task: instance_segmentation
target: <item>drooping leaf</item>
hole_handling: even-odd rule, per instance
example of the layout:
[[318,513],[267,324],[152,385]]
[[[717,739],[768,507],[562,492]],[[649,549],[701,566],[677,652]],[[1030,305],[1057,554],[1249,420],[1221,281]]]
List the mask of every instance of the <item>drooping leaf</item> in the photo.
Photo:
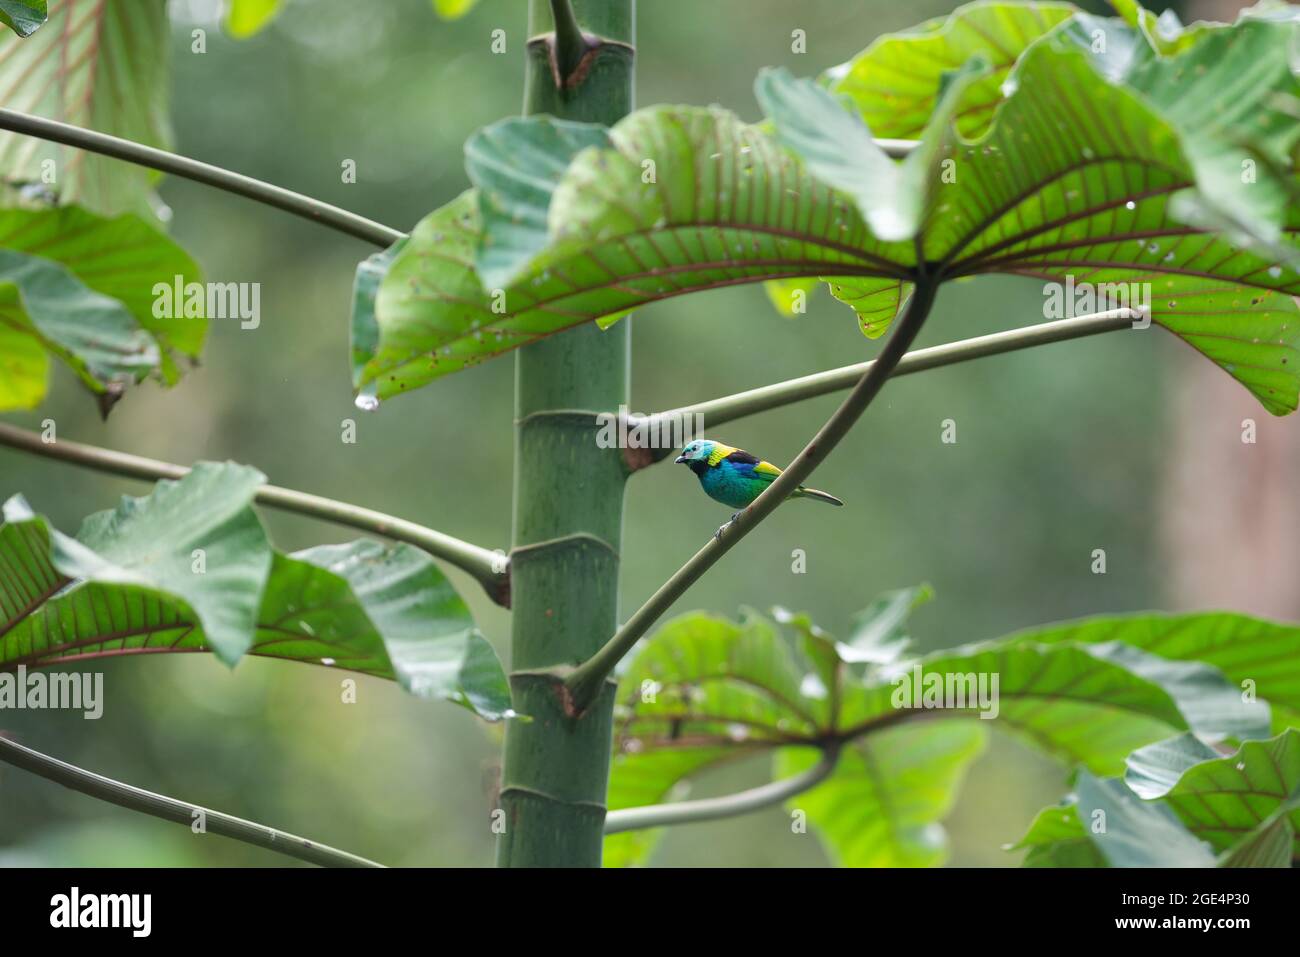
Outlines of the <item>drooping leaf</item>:
[[[1265,821],[1300,785],[1300,730],[1291,729],[1267,741],[1246,741],[1235,754],[1191,764],[1165,792],[1149,785],[1144,793],[1166,804],[1191,832],[1210,843],[1216,851],[1228,851],[1239,839]],[[1292,826],[1300,826],[1300,811],[1291,811],[1290,819]],[[1300,858],[1300,845],[1296,845],[1293,856]]]
[[226,31],[233,37],[240,39],[251,37],[265,28],[280,12],[283,6],[284,0],[229,0],[224,23]]
[[[165,0],[50,0],[48,25],[26,40],[0,34],[0,102],[10,109],[53,119],[164,149],[170,140],[167,100],[168,27]],[[111,216],[126,211],[152,216],[152,185],[158,175],[137,165],[8,132],[0,132],[0,174],[7,182],[49,183],[63,203],[78,203],[95,212]]]
[[[117,632],[154,624],[150,611],[165,603],[200,621],[214,653],[230,665],[251,645],[255,618],[271,560],[271,547],[249,503],[265,476],[248,467],[200,463],[180,481],[160,481],[151,495],[141,498],[124,497],[117,509],[88,516],[76,540],[56,532],[17,497],[6,505],[5,515],[10,555],[1,584],[9,600],[2,658],[5,664],[77,653],[112,642]],[[98,624],[85,633],[86,611],[93,611]],[[26,540],[28,552],[17,550],[17,539]],[[61,591],[76,579],[85,585]]]
[[1124,779],[1127,786],[1143,799],[1162,796],[1174,785],[1184,772],[1194,765],[1209,760],[1214,760],[1222,756],[1216,749],[1206,744],[1193,733],[1188,732],[1179,736],[1145,746],[1133,752],[1126,761]]
[[[291,558],[314,565],[337,576],[345,585],[370,628],[359,627],[352,641],[364,644],[369,654],[381,659],[381,666],[362,670],[398,680],[404,688],[419,697],[445,699],[461,705],[492,721],[508,715],[511,699],[507,679],[494,650],[476,628],[468,607],[426,553],[408,545],[385,546],[365,540],[345,545],[321,546],[294,554]],[[330,602],[322,602],[327,628],[336,626]],[[266,647],[254,647],[255,653],[268,653]]]
[[8,502],[0,532],[0,670],[47,665],[76,658],[210,650],[232,666],[243,653],[326,665],[392,679],[417,696],[450,700],[492,721],[509,715],[510,696],[504,672],[493,650],[475,628],[467,608],[427,555],[407,545],[385,546],[365,540],[286,555],[272,552],[249,501],[262,476],[248,468],[201,464],[182,481],[160,484],[148,499],[127,499],[117,511],[91,516],[77,541],[61,535],[17,497]]
[[1297,195],[1290,166],[1300,134],[1295,112],[1300,99],[1300,79],[1293,74],[1291,61],[1297,18],[1273,19],[1245,17],[1234,26],[1201,24],[1193,33],[1179,32],[1175,48],[1168,47],[1159,29],[1133,27],[1118,19],[1102,19],[1080,13],[1061,33],[1095,58],[1108,78],[1134,90],[1179,131],[1186,155],[1195,170],[1197,189],[1174,195],[1175,214],[1183,220],[1226,230],[1234,242],[1246,244],[1257,238],[1273,256],[1297,258],[1296,250],[1280,242],[1288,207]]
[[1179,615],[1137,614],[1088,618],[1027,629],[1009,638],[1036,644],[1120,642],[1167,659],[1201,662],[1216,667],[1244,694],[1268,701],[1272,714],[1272,729],[1278,733],[1290,726],[1300,727],[1300,627],[1227,612],[1212,612]]
[[65,362],[91,391],[101,395],[118,393],[159,367],[160,357],[156,344],[120,302],[85,287],[66,267],[49,260],[0,248],[0,351],[0,410],[36,406],[44,396],[49,353]]
[[[360,381],[366,363],[378,345],[379,331],[374,312],[375,301],[380,283],[394,260],[408,242],[408,237],[404,237],[386,249],[371,255],[360,263],[355,273],[353,292],[353,305],[350,328],[350,336],[353,380]],[[358,405],[365,405],[368,398],[358,400]]]
[[1264,738],[1269,735],[1270,710],[1267,704],[1256,699],[1248,699],[1214,666],[1200,662],[1176,661],[1138,649],[1121,641],[1084,645],[1090,653],[1120,665],[1129,671],[1156,683],[1173,698],[1191,730],[1205,740]]
[[94,392],[101,394],[154,371],[165,384],[173,384],[180,376],[179,356],[198,357],[208,325],[203,315],[189,316],[175,304],[171,310],[156,309],[159,283],[170,289],[200,280],[198,267],[182,249],[151,225],[130,214],[106,219],[75,206],[40,210],[0,209],[0,254],[19,274],[39,283],[39,297],[34,301],[11,279],[0,302],[0,409],[33,407],[45,396],[49,353],[68,363]]
[[1208,847],[1187,830],[1167,808],[1156,802],[1143,802],[1118,779],[1100,780],[1082,768],[1077,782],[1078,800],[1076,811],[1084,821],[1091,821],[1096,814],[1101,826],[1089,830],[1090,837],[1112,867],[1213,867],[1216,860]]
[[874,137],[909,140],[920,138],[929,120],[946,78],[977,56],[987,64],[987,73],[973,81],[962,95],[955,116],[956,129],[969,140],[984,133],[1003,97],[1002,84],[1025,48],[1077,12],[1073,5],[1065,3],[976,3],[965,4],[948,16],[934,19],[901,33],[884,35],[847,63],[826,71],[821,80],[835,95],[852,100]]
[[1022,863],[1023,867],[1105,867],[1109,865],[1098,847],[1089,837],[1078,816],[1076,798],[1072,795],[1063,804],[1043,809],[1035,818],[1025,836],[1018,842],[1005,848],[1010,851],[1027,849],[1027,853]]
[[466,165],[478,189],[481,232],[476,267],[484,285],[489,289],[504,288],[547,244],[549,233],[548,218],[552,197],[568,165],[577,154],[588,147],[609,148],[609,131],[601,125],[573,122],[544,116],[533,119],[507,119],[476,132],[465,144]]
[[46,0],[0,0],[0,23],[8,27],[20,37],[29,37],[47,20],[48,16]]
[[[1131,755],[1123,781],[1093,782],[1090,801],[1071,797],[1065,804],[1041,811],[1026,836],[1010,849],[1030,848],[1024,866],[1125,866],[1178,866],[1190,856],[1205,866],[1204,854],[1218,854],[1217,866],[1285,866],[1300,858],[1300,844],[1295,841],[1300,815],[1300,731],[1290,730],[1270,740],[1245,742],[1234,755],[1220,756],[1187,734],[1143,748]],[[1107,845],[1105,835],[1095,834],[1101,822],[1111,827],[1113,805],[1118,798],[1127,809],[1120,816],[1134,826],[1121,825],[1120,837]],[[1169,829],[1170,822],[1177,822],[1182,835]],[[1164,859],[1170,852],[1178,854],[1178,861]],[[1093,814],[1098,809],[1106,812],[1105,818]],[[1190,835],[1198,844],[1190,845],[1185,835]]]
[[953,124],[956,107],[970,85],[988,70],[983,58],[976,56],[949,75],[918,145],[900,162],[895,162],[876,144],[870,130],[855,113],[845,109],[830,93],[812,81],[796,79],[783,69],[761,71],[755,85],[757,99],[774,124],[778,139],[800,156],[815,177],[854,198],[871,232],[882,241],[912,240],[931,216],[937,198],[944,184],[940,162],[953,150]]
[[[837,865],[855,867],[925,867],[941,865],[947,858],[947,839],[940,822],[951,810],[968,766],[981,754],[986,740],[985,729],[975,722],[933,721],[889,728],[846,744],[833,774],[820,785],[787,801],[788,809],[804,810]],[[786,777],[808,769],[816,761],[817,752],[807,748],[786,748],[777,753],[776,777]]]

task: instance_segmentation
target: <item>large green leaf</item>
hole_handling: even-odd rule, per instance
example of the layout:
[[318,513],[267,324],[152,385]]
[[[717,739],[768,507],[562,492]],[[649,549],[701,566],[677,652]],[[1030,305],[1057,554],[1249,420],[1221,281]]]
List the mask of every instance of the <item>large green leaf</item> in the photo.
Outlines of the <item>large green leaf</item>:
[[944,187],[940,162],[952,151],[954,139],[952,133],[956,106],[970,85],[988,71],[983,59],[976,56],[950,76],[917,145],[901,162],[894,162],[874,140],[872,132],[858,115],[845,109],[833,95],[812,81],[796,79],[783,69],[761,71],[754,87],[759,104],[774,121],[778,139],[799,155],[813,175],[853,198],[874,237],[892,242],[912,240],[931,216],[938,196]]
[[[202,463],[180,481],[160,481],[151,495],[141,498],[124,497],[117,509],[88,516],[76,540],[60,534],[32,512],[20,497],[5,504],[6,573],[0,582],[8,598],[2,662],[11,663],[84,652],[91,644],[99,650],[123,629],[155,624],[147,608],[165,600],[201,622],[211,648],[230,665],[251,645],[254,621],[271,560],[271,549],[260,524],[248,505],[265,476],[248,467]],[[83,631],[88,622],[77,610],[97,610],[98,627]],[[78,580],[91,587],[63,589]]]
[[[1190,763],[1177,779],[1164,790],[1150,784],[1140,793],[1149,798],[1158,798],[1173,811],[1192,833],[1207,841],[1218,851],[1229,850],[1240,839],[1265,821],[1300,785],[1300,731],[1292,729],[1267,741],[1246,741],[1235,754],[1209,760],[1195,761],[1196,753],[1190,744],[1183,744],[1190,752]],[[1292,811],[1290,821],[1293,826],[1300,826],[1300,811]],[[1294,856],[1300,858],[1299,843],[1294,850]],[[1136,755],[1139,765],[1143,759]]]
[[[1219,866],[1285,866],[1300,858],[1300,844],[1295,841],[1300,819],[1300,731],[1290,730],[1267,741],[1247,741],[1234,754],[1221,756],[1189,734],[1144,747],[1130,757],[1124,779],[1098,782],[1081,772],[1078,798],[1041,812],[1024,838],[1010,849],[1030,848],[1024,866],[1167,866],[1177,866],[1194,857],[1194,864],[1206,864],[1212,850]],[[1119,804],[1119,828],[1106,835],[1094,834],[1094,810],[1105,810],[1108,826],[1114,823],[1115,804]]]
[[1010,640],[1038,644],[1065,642],[1087,645],[1117,641],[1167,659],[1204,662],[1220,670],[1232,683],[1267,701],[1272,709],[1272,728],[1277,733],[1289,727],[1300,727],[1300,626],[1271,622],[1235,613],[1210,612],[1179,615],[1151,613],[1094,617],[1028,629],[1011,636]]
[[1077,783],[1078,799],[1075,811],[1083,822],[1099,822],[1088,829],[1091,839],[1112,867],[1214,867],[1215,859],[1208,846],[1191,834],[1167,808],[1158,803],[1142,801],[1118,779],[1099,780],[1083,768]]
[[[170,137],[167,104],[168,27],[165,0],[50,0],[48,24],[29,39],[0,35],[0,100],[9,109],[50,118],[165,149]],[[63,203],[79,203],[92,211],[112,215],[125,211],[149,214],[153,204],[152,185],[158,175],[136,165],[9,132],[0,132],[0,174],[6,181],[43,183],[56,192]],[[54,182],[48,178],[46,160],[53,161]]]
[[76,541],[60,534],[16,496],[7,503],[0,531],[0,670],[48,665],[72,659],[151,653],[211,651],[231,665],[244,653],[320,664],[395,679],[417,696],[453,701],[492,721],[509,715],[510,697],[504,671],[490,646],[475,628],[467,608],[427,555],[407,545],[385,546],[369,541],[320,547],[289,555],[272,552],[249,501],[263,478],[250,468],[201,464],[182,481],[160,483],[151,497],[125,500],[118,510],[89,517]]
[[[1300,315],[1291,297],[1300,291],[1296,271],[1267,253],[1241,248],[1242,232],[1267,241],[1278,231],[1274,218],[1296,218],[1273,203],[1268,217],[1241,210],[1229,239],[1194,228],[1228,225],[1206,220],[1203,207],[1192,209],[1186,199],[1224,194],[1226,139],[1237,149],[1277,151],[1270,124],[1248,141],[1246,124],[1193,123],[1183,115],[1196,98],[1163,91],[1157,102],[1144,94],[1158,82],[1143,75],[1142,85],[1126,86],[1107,74],[1105,63],[1077,44],[1069,30],[1059,30],[1030,45],[1004,85],[1010,90],[990,128],[977,140],[951,150],[952,177],[922,232],[926,258],[953,277],[993,271],[1022,273],[1061,283],[1149,283],[1152,318],[1193,345],[1240,380],[1275,414],[1293,410],[1296,404],[1296,340]],[[1245,22],[1212,35],[1271,65],[1256,83],[1240,84],[1208,39],[1184,55],[1194,62],[1159,68],[1165,87],[1180,70],[1192,69],[1205,84],[1231,85],[1246,116],[1262,113],[1293,80],[1277,63],[1286,59],[1295,25]],[[801,120],[778,112],[774,116],[778,130]]]
[[[779,773],[792,774],[810,765],[819,747],[836,740],[845,748],[835,774],[789,806],[803,808],[838,858],[848,863],[934,863],[943,856],[939,825],[967,764],[977,755],[985,727],[1005,729],[1053,755],[1104,773],[1118,773],[1131,751],[1191,727],[1212,738],[1266,731],[1267,708],[1241,698],[1222,675],[1203,663],[1173,661],[1115,643],[1025,642],[1018,635],[899,662],[904,616],[929,590],[917,589],[882,595],[855,624],[854,639],[840,644],[803,615],[777,612],[783,629],[752,613],[739,623],[697,612],[674,620],[655,632],[619,679],[615,753],[609,796],[611,810],[660,802],[680,793],[680,783],[721,761],[757,753],[780,752]],[[653,835],[619,834],[607,839],[606,858],[611,863],[640,862],[653,846]],[[849,826],[840,813],[847,807],[864,808]],[[887,766],[899,770],[897,783],[879,769]]]
[[[328,599],[308,586],[299,590],[300,600],[291,600],[278,620],[293,630],[297,609],[313,599],[323,630],[307,628],[305,654],[288,654],[287,646],[270,647],[262,638],[262,625],[253,653],[285,657],[312,657],[317,643],[328,648],[330,632],[342,633],[335,610],[345,606],[359,619],[347,639],[354,648],[375,661],[363,671],[398,680],[403,687],[419,697],[449,699],[493,721],[508,715],[511,701],[507,679],[495,652],[475,626],[467,605],[425,552],[408,545],[387,546],[364,540],[344,545],[320,546],[289,556],[327,572],[334,581],[333,590],[343,593],[342,601]],[[264,603],[260,621],[273,617]],[[274,576],[268,587],[268,599],[276,582]],[[348,667],[341,659],[334,663]]]
[[[1181,712],[1172,692],[1159,682],[1172,674],[1142,674],[1134,659],[1122,660],[1091,653],[1087,646],[1014,644],[996,641],[976,644],[900,663],[882,671],[877,680],[844,695],[840,720],[846,729],[869,730],[907,717],[911,708],[927,707],[912,714],[927,714],[932,706],[916,696],[959,687],[967,696],[966,706],[955,709],[963,716],[989,715],[989,722],[1068,762],[1084,764],[1100,773],[1115,773],[1123,766],[1124,758],[1136,748],[1187,728],[1189,717]],[[1177,673],[1177,683],[1192,682],[1222,703],[1231,690],[1222,679],[1193,665],[1198,671]],[[970,690],[996,692],[990,709],[970,698]],[[1230,713],[1229,720],[1235,727],[1243,716]],[[981,675],[988,680],[983,688],[978,682]],[[953,708],[942,697],[940,707]]]
[[1071,796],[1064,804],[1043,809],[1037,815],[1023,838],[1015,844],[1006,846],[1005,850],[1028,850],[1022,864],[1026,867],[1107,867],[1107,860],[1089,836],[1077,814],[1075,797]]
[[[547,244],[505,289],[488,291],[473,267],[483,239],[478,196],[472,190],[421,220],[381,283],[373,311],[379,332],[373,352],[354,385],[385,398],[574,325],[625,312],[643,303],[686,292],[785,276],[843,276],[875,279],[896,305],[903,269],[874,252],[863,222],[850,201],[820,185],[769,136],[720,109],[653,107],[631,115],[610,131],[611,149],[586,148],[576,155],[549,197]],[[518,120],[515,137],[534,132],[533,150],[570,148],[555,137],[553,120]],[[897,259],[909,259],[911,244],[898,244]],[[471,158],[470,177],[483,173]]]
[[[968,766],[981,754],[986,738],[985,728],[975,723],[952,721],[932,721],[894,727],[855,740],[846,745],[833,774],[820,785],[787,801],[787,808],[805,811],[826,845],[831,860],[843,867],[924,867],[941,865],[947,858],[946,832],[938,822],[949,814]],[[790,748],[777,752],[776,775],[782,778],[805,770],[815,762],[816,751]]]
[[8,27],[20,37],[28,37],[47,21],[48,16],[46,0],[0,0],[0,23]]
[[[509,182],[523,183],[531,166],[551,170],[529,209],[529,243],[539,240],[540,201],[548,195],[545,242],[505,288],[488,293],[472,266],[477,248],[521,250],[519,223],[484,223],[471,193],[427,217],[381,283],[374,309],[377,334],[356,385],[383,398],[576,324],[618,314],[655,299],[742,282],[823,277],[860,311],[864,330],[879,335],[896,309],[902,287],[919,273],[917,251],[941,278],[1009,271],[1059,283],[1137,283],[1108,291],[1133,297],[1118,304],[1149,305],[1154,319],[1235,375],[1272,413],[1290,412],[1297,403],[1300,276],[1274,252],[1290,252],[1300,216],[1279,185],[1291,174],[1276,167],[1295,132],[1276,121],[1292,79],[1277,68],[1290,50],[1295,24],[1254,20],[1196,35],[1177,63],[1152,60],[1147,71],[1116,79],[1110,60],[1080,46],[1054,6],[1017,13],[991,6],[964,10],[947,30],[931,29],[891,40],[891,63],[939,44],[945,54],[909,80],[915,101],[935,104],[914,157],[896,167],[868,142],[862,122],[813,85],[766,73],[758,85],[777,136],[807,155],[807,166],[762,127],[749,127],[722,110],[656,106],[633,114],[609,131],[611,147],[580,150],[554,184],[554,170],[572,153],[547,119],[514,121],[511,142],[529,144]],[[1269,158],[1267,200],[1216,218],[1229,160],[1245,153]],[[1200,84],[1235,90],[1234,111],[1222,122],[1190,116],[1189,99],[1168,92],[1190,64]],[[970,53],[1007,72],[998,89],[966,72],[953,81],[946,67]],[[501,190],[470,156],[469,175],[489,192]],[[1242,55],[1266,66],[1243,79],[1235,69]],[[1145,44],[1144,35],[1115,20],[1115,33]],[[1007,34],[972,39],[988,23]],[[1259,131],[1238,118],[1267,116]],[[959,132],[944,119],[955,112]]]
[[0,280],[0,410],[36,406],[45,395],[50,354],[69,364],[102,402],[109,405],[125,385],[153,371],[167,385],[180,378],[180,357],[198,357],[208,325],[203,315],[187,316],[179,308],[160,317],[155,310],[157,283],[173,289],[178,276],[183,285],[200,279],[196,263],[164,234],[132,214],[106,219],[75,206],[40,210],[0,209],[0,256],[6,264],[4,280]]

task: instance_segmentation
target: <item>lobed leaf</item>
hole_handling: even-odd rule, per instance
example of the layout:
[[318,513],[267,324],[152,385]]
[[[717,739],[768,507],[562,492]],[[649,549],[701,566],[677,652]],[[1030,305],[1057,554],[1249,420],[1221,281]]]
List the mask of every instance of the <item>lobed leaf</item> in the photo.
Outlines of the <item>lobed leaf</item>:
[[[934,864],[943,858],[942,819],[964,770],[980,751],[985,727],[1007,730],[1046,752],[1105,774],[1118,773],[1134,750],[1190,728],[1212,739],[1267,733],[1268,707],[1243,699],[1217,669],[1203,663],[1172,660],[1116,642],[1026,641],[1021,634],[902,661],[906,614],[930,593],[921,587],[883,595],[857,619],[853,638],[841,644],[806,617],[777,609],[777,625],[751,612],[738,623],[700,613],[681,616],[655,632],[619,679],[609,807],[622,809],[680,797],[685,781],[724,761],[758,753],[777,753],[778,774],[793,774],[811,765],[817,751],[833,742],[841,746],[840,766],[825,782],[789,803],[805,811],[837,858],[847,863]],[[606,863],[638,863],[653,849],[654,835],[619,834],[607,839]],[[1058,860],[1055,849],[1034,854],[1035,860]],[[1072,848],[1067,858],[1086,858],[1087,848]]]
[[[819,277],[856,310],[865,333],[878,336],[892,319],[908,284],[923,269],[944,279],[1000,271],[1099,289],[1108,301],[1078,312],[1123,305],[1143,311],[1232,374],[1275,415],[1292,411],[1300,398],[1295,230],[1300,226],[1290,159],[1300,130],[1290,117],[1297,82],[1287,67],[1297,24],[1286,18],[1245,18],[1236,25],[1193,30],[1173,53],[1122,20],[1068,19],[1063,5],[963,7],[947,23],[878,42],[850,67],[823,78],[822,87],[775,71],[761,74],[756,90],[772,121],[756,128],[721,110],[658,106],[636,112],[604,134],[542,118],[508,121],[472,139],[468,169],[481,194],[464,196],[426,218],[380,284],[355,386],[382,399],[577,324],[617,316],[649,301],[734,283],[784,281],[779,297]],[[902,164],[889,160],[873,142],[872,119],[888,110],[893,83],[909,117],[884,132],[922,137]],[[1096,23],[1112,40],[1104,54],[1081,42]],[[1193,107],[1202,88],[1224,100],[1224,109],[1204,112]],[[1245,157],[1259,159],[1257,182],[1230,176]],[[907,78],[895,66],[909,57],[926,65]],[[478,280],[475,259],[493,281],[511,277],[506,286]]]

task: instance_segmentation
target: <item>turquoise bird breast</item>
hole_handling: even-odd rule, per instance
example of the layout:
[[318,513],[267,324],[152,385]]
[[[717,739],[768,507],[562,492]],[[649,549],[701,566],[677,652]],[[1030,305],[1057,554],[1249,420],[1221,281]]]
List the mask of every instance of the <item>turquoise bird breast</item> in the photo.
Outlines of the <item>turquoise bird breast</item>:
[[689,463],[698,476],[704,491],[713,499],[733,508],[744,508],[751,504],[772,481],[770,477],[755,475],[751,463],[734,463],[725,459],[712,468],[702,462]]

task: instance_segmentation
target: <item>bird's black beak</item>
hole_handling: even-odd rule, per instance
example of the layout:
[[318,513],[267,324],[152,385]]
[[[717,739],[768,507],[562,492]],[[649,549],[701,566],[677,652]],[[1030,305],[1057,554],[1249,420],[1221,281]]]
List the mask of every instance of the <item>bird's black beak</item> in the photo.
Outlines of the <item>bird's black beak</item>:
[[674,464],[682,464],[688,461],[685,455],[679,455],[675,460]]

